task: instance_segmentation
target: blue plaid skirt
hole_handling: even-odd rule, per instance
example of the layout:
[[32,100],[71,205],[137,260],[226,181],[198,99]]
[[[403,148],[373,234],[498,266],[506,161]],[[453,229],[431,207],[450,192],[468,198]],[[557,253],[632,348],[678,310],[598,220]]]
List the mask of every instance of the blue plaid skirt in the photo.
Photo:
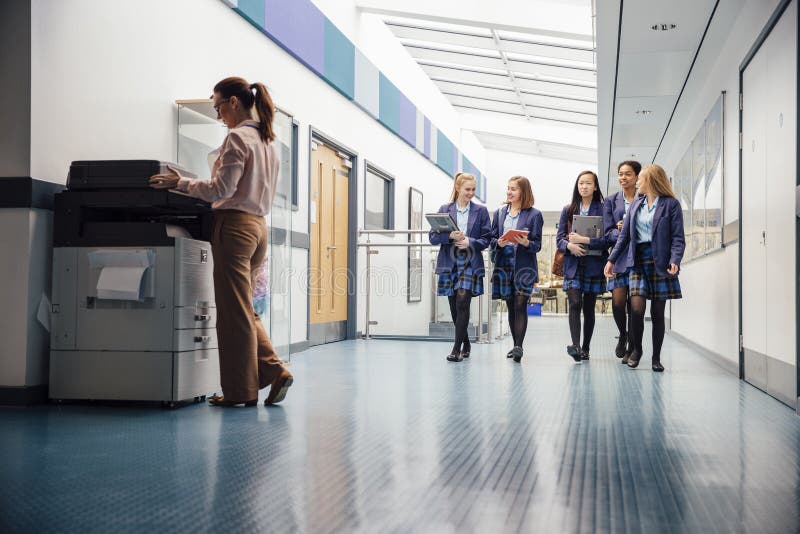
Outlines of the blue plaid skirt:
[[607,290],[610,291],[619,287],[623,287],[628,288],[630,284],[629,283],[629,277],[630,269],[624,273],[620,274],[615,273],[611,278],[607,279]]
[[579,264],[574,278],[565,278],[562,287],[564,291],[571,289],[578,289],[585,293],[600,294],[606,292],[606,280],[603,275],[592,277],[585,275],[585,270],[584,266]]
[[520,295],[529,297],[533,291],[533,283],[527,284],[520,283],[515,276],[515,247],[506,245],[508,246],[498,248],[496,260],[492,278],[492,299],[501,299],[506,300],[511,298],[516,295]]
[[630,270],[629,283],[629,296],[640,296],[652,300],[665,300],[682,298],[681,290],[678,276],[659,276],[655,271],[652,248],[649,243],[636,245],[634,267]]
[[483,276],[476,276],[471,266],[469,254],[465,249],[456,249],[455,254],[456,263],[450,273],[440,274],[438,278],[437,289],[437,295],[442,296],[454,296],[457,289],[464,289],[472,292],[473,297],[484,293],[483,282]]

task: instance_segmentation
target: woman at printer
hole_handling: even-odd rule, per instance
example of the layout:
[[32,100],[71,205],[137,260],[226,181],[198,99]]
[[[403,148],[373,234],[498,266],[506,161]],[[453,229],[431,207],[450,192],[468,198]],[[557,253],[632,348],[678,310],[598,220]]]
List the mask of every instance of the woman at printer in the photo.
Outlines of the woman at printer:
[[[562,209],[556,239],[558,249],[564,253],[563,266],[564,275],[563,288],[567,295],[569,310],[569,325],[571,337],[571,344],[567,346],[567,352],[576,364],[589,359],[590,345],[595,323],[595,307],[597,295],[606,291],[606,281],[602,271],[607,259],[607,242],[601,228],[600,237],[583,236],[570,230],[574,215],[601,217],[603,212],[603,199],[599,186],[597,175],[591,171],[582,171],[576,179],[571,203]],[[581,310],[584,316],[583,333],[583,343],[581,344],[581,326],[580,322]],[[589,249],[602,251],[600,255],[586,255]]]
[[482,252],[488,246],[491,235],[490,219],[486,208],[473,202],[477,182],[474,175],[467,173],[457,173],[454,178],[450,202],[441,206],[438,213],[449,213],[459,228],[449,233],[441,233],[431,230],[429,234],[429,243],[440,245],[436,268],[438,276],[437,295],[448,297],[451,315],[455,328],[455,342],[447,361],[458,362],[469,357],[471,348],[467,330],[469,321],[471,297],[483,294],[483,281],[485,269]]
[[[543,214],[533,206],[535,200],[529,180],[523,176],[514,176],[508,181],[506,204],[495,212],[492,224],[492,241],[490,246],[495,266],[492,277],[492,298],[506,301],[508,312],[508,319],[514,346],[507,354],[507,358],[514,358],[515,362],[520,363],[524,353],[522,347],[527,328],[527,304],[535,283],[538,282],[538,265],[536,254],[541,250],[543,222]],[[514,237],[514,242],[505,240],[501,237],[510,229],[527,230],[527,235]]]
[[271,386],[264,405],[281,402],[294,379],[279,359],[259,318],[253,309],[252,298],[256,275],[266,256],[268,237],[264,216],[269,213],[274,198],[279,171],[279,155],[273,142],[275,137],[272,125],[275,112],[271,97],[262,83],[250,84],[240,77],[229,77],[217,83],[213,91],[214,108],[222,121],[229,129],[212,169],[210,181],[184,178],[176,171],[151,177],[151,186],[158,189],[177,189],[192,196],[211,202],[214,213],[212,239],[215,297],[218,312],[217,327],[222,395],[211,397],[208,402],[216,406],[257,405],[259,389]]

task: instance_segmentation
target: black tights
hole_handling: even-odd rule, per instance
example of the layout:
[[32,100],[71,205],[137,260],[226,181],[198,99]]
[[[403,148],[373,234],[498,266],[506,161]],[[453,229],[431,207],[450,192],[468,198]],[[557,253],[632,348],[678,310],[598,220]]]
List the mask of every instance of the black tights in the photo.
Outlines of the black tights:
[[[630,329],[635,353],[641,355],[643,351],[642,344],[644,329],[644,316],[646,309],[646,298],[639,296],[633,296],[630,298],[631,308],[631,327]],[[660,361],[660,354],[665,332],[665,316],[664,318],[666,300],[652,300],[651,305],[652,335],[653,349],[653,361]]]
[[506,300],[508,311],[508,320],[513,342],[515,347],[522,347],[527,328],[528,317],[527,312],[527,305],[529,297],[525,295],[513,295],[515,296]]
[[629,327],[630,302],[628,298],[628,287],[617,287],[612,290],[612,308],[613,316],[619,332],[620,336],[626,336],[629,330],[628,325]]
[[[585,293],[578,289],[569,289],[567,292],[567,298],[569,306],[569,323],[572,345],[580,346],[582,350],[588,352],[589,350],[595,324],[595,307],[597,294],[593,293]],[[584,339],[582,346],[580,343],[581,327],[580,322],[580,315],[582,311],[584,317],[583,334]]]
[[470,304],[472,296],[472,292],[465,289],[457,289],[455,295],[448,297],[452,319],[455,326],[455,342],[451,353],[454,354],[461,352],[470,352],[471,347],[467,331],[470,315]]

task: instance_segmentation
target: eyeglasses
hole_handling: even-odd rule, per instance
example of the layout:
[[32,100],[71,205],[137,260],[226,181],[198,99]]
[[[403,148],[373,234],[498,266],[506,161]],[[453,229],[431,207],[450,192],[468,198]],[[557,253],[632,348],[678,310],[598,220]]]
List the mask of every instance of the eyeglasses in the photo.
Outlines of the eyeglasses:
[[226,98],[221,100],[217,103],[212,106],[218,115],[221,105],[225,103],[230,101],[230,98]]

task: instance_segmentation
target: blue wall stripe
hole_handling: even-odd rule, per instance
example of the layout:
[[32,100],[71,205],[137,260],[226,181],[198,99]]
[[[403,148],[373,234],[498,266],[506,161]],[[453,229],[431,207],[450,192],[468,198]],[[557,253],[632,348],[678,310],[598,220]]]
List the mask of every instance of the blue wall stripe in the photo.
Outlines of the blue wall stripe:
[[477,197],[485,202],[486,195],[486,178],[430,120],[423,115],[421,129],[418,123],[421,113],[411,100],[368,60],[342,32],[309,0],[220,0],[337,90],[360,107],[451,177],[460,169],[480,176]]
[[327,19],[325,19],[324,32],[324,77],[328,82],[351,100],[355,99],[355,47],[351,41]]

